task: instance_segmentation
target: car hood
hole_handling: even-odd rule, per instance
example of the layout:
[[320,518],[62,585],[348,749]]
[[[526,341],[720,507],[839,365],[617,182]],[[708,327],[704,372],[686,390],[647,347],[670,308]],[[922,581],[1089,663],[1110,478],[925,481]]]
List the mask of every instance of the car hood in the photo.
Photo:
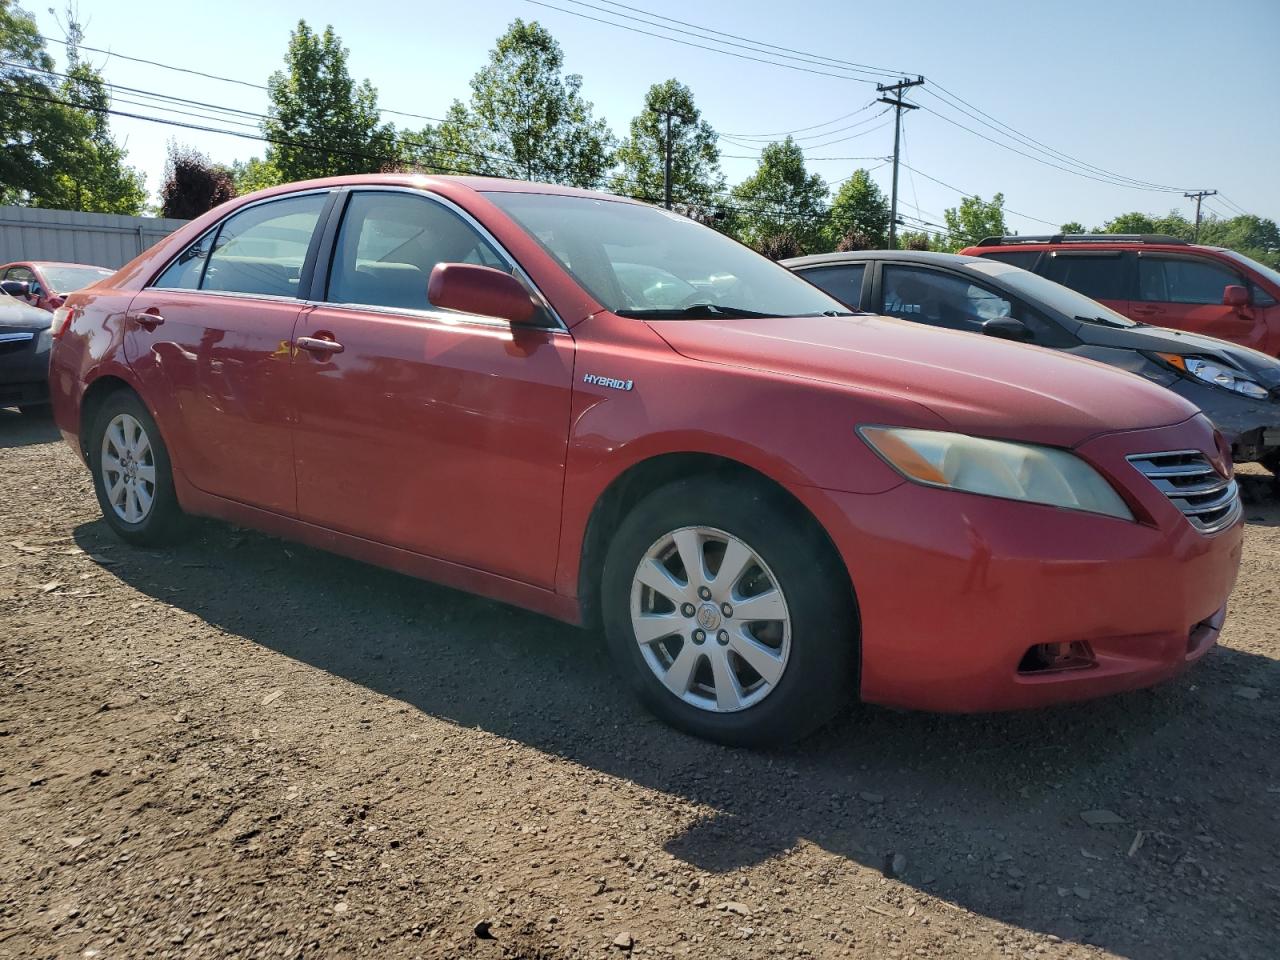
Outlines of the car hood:
[[1226,341],[1198,334],[1151,325],[1123,328],[1083,322],[1075,332],[1082,341],[1094,345],[1155,352],[1173,353],[1185,356],[1201,356],[1226,360],[1269,389],[1280,389],[1280,361],[1261,352]]
[[35,330],[49,328],[52,322],[52,313],[29,305],[8,296],[0,296],[0,328],[14,328],[24,330]]
[[1070,447],[1098,434],[1164,426],[1184,421],[1198,413],[1196,407],[1169,391],[1138,377],[1102,364],[1040,348],[873,315],[753,319],[648,321],[650,326],[676,351],[693,360],[750,368],[842,385],[882,400],[888,396],[923,405],[958,430],[981,435]]

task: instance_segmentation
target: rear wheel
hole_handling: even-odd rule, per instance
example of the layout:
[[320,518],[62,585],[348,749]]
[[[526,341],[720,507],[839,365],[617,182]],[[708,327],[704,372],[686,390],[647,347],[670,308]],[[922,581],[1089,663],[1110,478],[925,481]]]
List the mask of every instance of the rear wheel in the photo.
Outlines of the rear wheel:
[[140,399],[130,391],[120,390],[108,396],[97,411],[87,450],[97,497],[105,519],[115,532],[125,540],[140,545],[159,545],[174,542],[186,532],[188,519],[178,505],[167,451],[156,424]]
[[694,478],[664,486],[641,501],[621,523],[607,555],[602,585],[602,605],[607,635],[615,660],[644,703],[661,718],[693,734],[732,745],[761,746],[795,741],[830,720],[851,697],[855,686],[857,634],[853,601],[837,556],[810,520],[769,491],[709,478]]

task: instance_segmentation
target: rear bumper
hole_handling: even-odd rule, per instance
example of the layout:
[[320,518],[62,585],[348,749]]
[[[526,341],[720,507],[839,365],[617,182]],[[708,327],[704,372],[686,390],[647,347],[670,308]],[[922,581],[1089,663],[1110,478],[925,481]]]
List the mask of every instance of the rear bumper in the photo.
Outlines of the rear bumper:
[[[972,712],[1027,708],[1090,698],[1151,685],[1172,677],[1203,656],[1217,640],[1239,564],[1243,537],[1241,521],[1211,537],[1199,533],[1145,478],[1121,485],[1140,522],[904,484],[879,495],[797,491],[827,528],[850,571],[861,619],[861,696],[866,702],[946,712]],[[1086,644],[1093,657],[1087,667],[1026,671],[1026,656],[1036,644]],[[1148,431],[1138,440],[1098,442],[1129,451],[1199,447],[1208,426],[1192,430]]]

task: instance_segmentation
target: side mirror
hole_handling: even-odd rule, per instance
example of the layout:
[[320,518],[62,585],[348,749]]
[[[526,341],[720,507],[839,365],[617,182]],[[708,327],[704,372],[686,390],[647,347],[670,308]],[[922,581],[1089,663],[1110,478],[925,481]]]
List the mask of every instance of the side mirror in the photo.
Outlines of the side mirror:
[[986,335],[1019,342],[1030,342],[1033,338],[1033,333],[1023,322],[1008,316],[989,319],[982,324],[982,332]]
[[24,298],[30,295],[30,284],[26,281],[10,280],[0,281],[0,288],[6,293],[14,297]]
[[1239,285],[1229,285],[1225,287],[1222,301],[1223,305],[1238,309],[1249,306],[1250,302],[1250,298],[1249,293],[1246,287]]
[[537,306],[524,286],[512,275],[491,267],[460,263],[439,263],[432,269],[426,295],[434,307],[507,320],[515,325],[529,323],[537,312]]

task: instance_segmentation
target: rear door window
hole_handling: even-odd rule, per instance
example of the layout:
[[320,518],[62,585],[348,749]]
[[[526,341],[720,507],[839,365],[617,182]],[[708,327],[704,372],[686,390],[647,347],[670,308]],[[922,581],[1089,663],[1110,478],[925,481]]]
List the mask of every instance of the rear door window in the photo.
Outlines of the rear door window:
[[1222,303],[1225,289],[1228,285],[1243,285],[1242,279],[1233,271],[1222,265],[1204,260],[1144,255],[1138,261],[1138,299],[1149,302],[1164,302],[1205,305]]
[[282,297],[298,297],[302,268],[328,193],[313,193],[256,204],[229,217],[182,252],[156,280],[153,286],[161,288],[215,291]]
[[1041,255],[1041,251],[999,251],[995,252],[977,254],[985,259],[997,260],[1020,268],[1033,271]]
[[866,263],[843,264],[798,271],[802,277],[812,283],[837,300],[854,310],[860,310],[862,286],[866,270]]
[[1051,255],[1046,268],[1042,272],[1049,279],[1062,284],[1095,300],[1129,300],[1125,279],[1125,264],[1121,254],[1065,253],[1058,252]]

